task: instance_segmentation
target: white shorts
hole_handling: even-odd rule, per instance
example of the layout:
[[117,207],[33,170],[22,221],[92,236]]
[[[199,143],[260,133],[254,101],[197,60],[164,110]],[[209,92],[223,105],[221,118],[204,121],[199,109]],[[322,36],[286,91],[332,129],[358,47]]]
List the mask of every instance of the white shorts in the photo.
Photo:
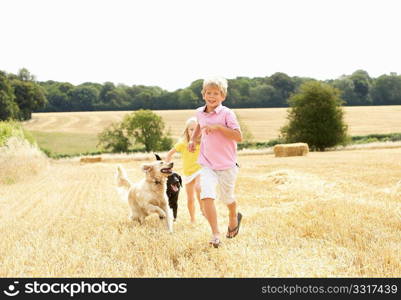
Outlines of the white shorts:
[[201,170],[199,170],[197,171],[191,175],[187,176],[184,176],[184,184],[187,184],[191,182],[199,175],[200,175]]
[[238,171],[237,165],[229,169],[223,170],[214,170],[203,166],[201,170],[200,180],[201,194],[201,199],[208,198],[216,199],[216,187],[219,186],[219,199],[226,204],[230,204],[234,202],[235,198],[234,192],[236,179]]

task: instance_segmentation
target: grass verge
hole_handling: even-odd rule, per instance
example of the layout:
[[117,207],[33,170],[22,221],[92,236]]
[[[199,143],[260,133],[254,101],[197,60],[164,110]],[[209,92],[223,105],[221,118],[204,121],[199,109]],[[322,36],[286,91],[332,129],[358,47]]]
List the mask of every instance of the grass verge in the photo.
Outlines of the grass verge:
[[[58,158],[73,157],[83,155],[97,155],[107,153],[97,148],[98,139],[96,134],[83,134],[75,133],[51,132],[31,131],[39,146],[49,157]],[[392,133],[388,134],[371,134],[363,136],[355,136],[351,137],[348,145],[374,143],[376,142],[401,141],[401,133]],[[272,147],[277,144],[284,143],[279,139],[273,139],[266,142],[246,142],[238,143],[238,150],[249,149],[262,149]],[[145,152],[144,148],[138,147],[129,153]]]
[[78,155],[82,153],[93,152],[98,152],[101,150],[96,147],[98,142],[97,135],[95,134],[78,133],[56,132],[51,132],[31,131],[39,146],[47,155],[52,157],[59,155]]

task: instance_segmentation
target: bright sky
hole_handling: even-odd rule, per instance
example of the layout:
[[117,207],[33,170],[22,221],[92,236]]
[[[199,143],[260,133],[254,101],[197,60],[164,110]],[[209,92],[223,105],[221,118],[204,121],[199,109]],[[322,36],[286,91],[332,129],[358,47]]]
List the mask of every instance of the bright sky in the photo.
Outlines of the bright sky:
[[312,77],[318,79],[333,79],[345,74],[350,74],[358,69],[364,69],[373,77],[392,72],[401,73],[400,1],[392,0],[140,0],[0,0],[0,70],[13,73],[24,67],[36,76],[39,81],[52,80],[69,82],[79,84],[87,81],[102,83],[108,81],[130,85],[156,85],[171,91],[188,86],[192,81],[212,75],[219,75],[230,79],[238,76],[257,77],[269,76],[276,72],[284,72],[291,76]]

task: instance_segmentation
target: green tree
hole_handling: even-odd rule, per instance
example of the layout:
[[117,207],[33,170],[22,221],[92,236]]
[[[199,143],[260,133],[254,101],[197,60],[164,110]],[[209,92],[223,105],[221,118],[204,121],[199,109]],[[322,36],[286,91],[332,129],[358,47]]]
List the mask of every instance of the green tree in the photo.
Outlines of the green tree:
[[183,109],[189,109],[196,108],[197,105],[199,101],[198,97],[191,89],[187,88],[185,89],[183,89],[178,92],[178,103],[180,108]]
[[15,97],[13,89],[11,84],[5,72],[0,71],[0,121],[3,120],[3,121],[11,119],[17,119],[19,112],[19,107],[15,101]]
[[203,85],[203,81],[202,79],[198,79],[198,80],[192,82],[190,86],[189,87],[197,98],[195,102],[194,107],[199,107],[204,105],[204,101],[201,93]]
[[75,87],[71,84],[67,82],[62,82],[64,83],[57,83],[57,86],[60,91],[66,94],[67,94],[73,90],[74,88]]
[[[239,90],[232,86],[230,82],[232,82],[233,81],[229,81],[228,86],[228,90],[226,99],[224,103],[224,105],[229,107],[232,108],[241,107],[241,95],[239,91]],[[201,101],[203,101],[201,105],[198,106],[202,106],[205,105],[203,100]]]
[[347,76],[344,75],[339,78],[331,82],[332,86],[340,90],[341,92],[341,96],[345,101],[347,105],[352,105],[358,102],[358,99],[354,89],[355,89],[353,80],[352,80]]
[[277,72],[272,75],[269,80],[271,84],[277,91],[282,104],[285,104],[286,101],[295,90],[295,83],[292,78],[287,75],[287,74],[279,72]]
[[47,111],[67,111],[71,110],[71,103],[69,102],[69,98],[68,94],[64,93],[60,90],[56,88],[53,88],[50,93],[49,91],[47,94],[48,104],[46,108]]
[[98,99],[99,91],[95,88],[91,86],[83,86],[81,85],[76,87],[70,92],[71,102],[72,106],[74,110],[79,110],[83,111],[88,110],[93,110],[93,106],[95,102],[96,103]]
[[276,93],[276,89],[272,86],[268,84],[263,83],[255,86],[250,89],[250,99],[252,99],[253,108],[254,107],[258,107],[275,106]]
[[372,100],[370,94],[372,84],[372,80],[367,72],[363,70],[358,70],[348,76],[344,75],[337,79],[330,82],[334,87],[340,89],[341,93],[341,97],[346,101],[347,105],[368,105],[372,104]]
[[165,125],[161,117],[149,110],[140,110],[126,116],[123,121],[123,128],[127,130],[127,135],[134,138],[135,142],[144,145],[146,152],[154,151],[158,151],[169,150],[172,145],[172,140],[167,133],[164,133]]
[[367,72],[363,70],[356,70],[350,77],[350,78],[353,82],[354,86],[354,91],[357,96],[358,100],[357,106],[358,105],[362,105],[371,104],[370,92],[372,81],[372,80]]
[[339,96],[340,91],[327,84],[315,81],[311,81],[301,85],[299,92],[293,95],[289,100],[290,107],[288,117],[289,123],[281,128],[281,136],[287,143],[302,142],[307,143],[312,150],[324,151],[326,148],[334,146],[338,144],[345,144],[347,137],[347,126],[343,120],[343,111],[341,106],[343,102]]
[[20,80],[12,80],[12,85],[14,89],[15,99],[20,111],[18,115],[18,119],[23,120],[27,120],[31,119],[32,112],[40,108],[44,107],[47,102],[45,95],[45,90],[40,86],[34,82],[30,81]]
[[375,105],[401,105],[401,77],[395,73],[390,73],[390,75],[382,75],[376,79],[373,85],[372,90],[372,95],[373,101]]
[[21,68],[23,69],[20,69],[17,76],[19,80],[24,81],[36,81],[36,77],[32,74],[25,68]]
[[125,135],[124,130],[120,123],[113,123],[104,129],[98,136],[99,141],[97,146],[98,146],[104,150],[109,151],[115,153],[128,152],[129,148],[131,144],[128,137]]
[[31,118],[32,111],[34,111],[44,107],[47,103],[47,99],[45,95],[46,92],[45,89],[36,82],[35,76],[30,73],[27,69],[23,68],[24,69],[20,69],[17,75],[12,74],[8,74],[8,78],[9,78],[14,91],[15,101],[19,108],[18,116],[17,118],[21,120],[27,120]]
[[70,93],[74,88],[73,84],[60,82],[50,81],[42,82],[41,81],[40,85],[45,91],[45,95],[47,99],[47,103],[45,107],[41,110],[46,112],[53,111],[71,111],[72,109],[70,98]]

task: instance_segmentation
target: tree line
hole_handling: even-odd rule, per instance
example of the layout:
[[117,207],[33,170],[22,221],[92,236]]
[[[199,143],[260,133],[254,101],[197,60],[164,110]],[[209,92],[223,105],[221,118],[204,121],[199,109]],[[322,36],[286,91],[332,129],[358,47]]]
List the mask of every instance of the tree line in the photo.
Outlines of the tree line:
[[[194,81],[188,87],[171,92],[156,86],[135,85],[131,86],[106,82],[102,84],[89,82],[78,85],[74,85],[70,83],[53,81],[37,82],[27,69],[22,69],[17,75],[0,72],[0,119],[5,119],[5,115],[10,115],[17,119],[24,120],[29,119],[32,111],[41,112],[127,110],[149,109],[154,110],[177,109],[193,109],[204,104],[201,95],[202,79]],[[229,80],[228,96],[224,104],[232,108],[288,107],[288,100],[291,95],[295,94],[303,83],[314,80],[313,78],[297,77],[291,77],[284,73],[278,72],[270,76],[250,78],[246,77],[239,77]],[[401,105],[401,76],[395,73],[385,74],[373,79],[365,70],[358,70],[350,75],[344,75],[336,79],[323,81],[340,90],[340,96],[344,101],[345,105],[353,106],[376,105]]]
[[8,74],[0,70],[0,120],[27,120],[31,119],[31,114],[33,111],[43,109],[48,103],[45,89],[35,82],[35,77],[29,73],[28,69],[21,69],[17,75],[12,74]]

